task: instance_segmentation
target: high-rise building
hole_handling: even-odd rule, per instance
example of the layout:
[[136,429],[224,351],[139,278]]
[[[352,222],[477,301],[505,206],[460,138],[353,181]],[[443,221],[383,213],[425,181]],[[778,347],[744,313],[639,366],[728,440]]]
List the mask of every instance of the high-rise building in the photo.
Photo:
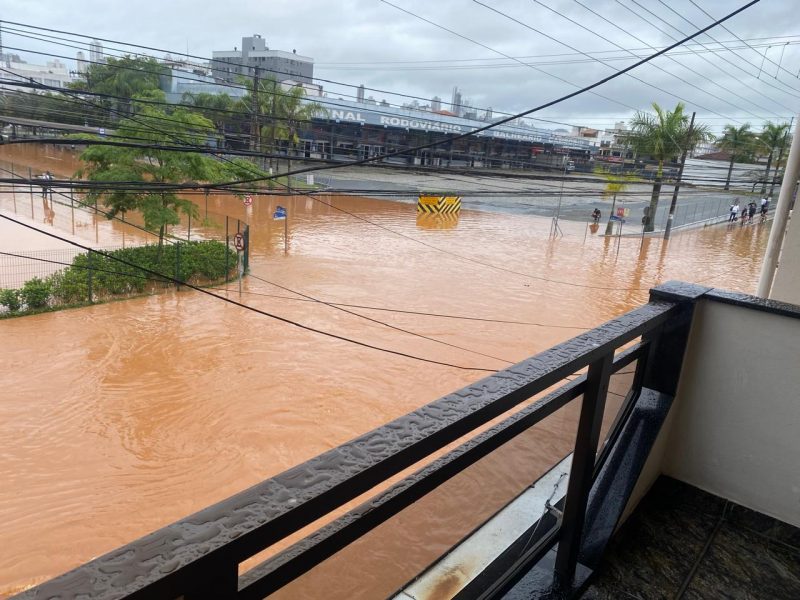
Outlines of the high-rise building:
[[441,110],[441,100],[438,96],[434,96],[431,101],[431,111],[434,112],[440,112]]
[[89,59],[91,64],[103,63],[105,60],[102,44],[96,40],[92,40],[89,46]]
[[362,84],[358,86],[357,91],[357,102],[362,103],[364,103],[365,95],[365,86]]
[[451,102],[451,112],[457,116],[461,116],[463,110],[462,101],[462,95],[458,88],[454,86]]
[[300,83],[312,83],[313,75],[313,59],[309,57],[298,55],[295,49],[291,52],[269,49],[261,35],[255,34],[251,36],[242,38],[241,50],[235,47],[233,51],[213,51],[210,65],[214,79],[236,84],[239,77],[253,77],[257,68],[261,77],[272,77],[280,81],[289,80]]
[[77,72],[80,74],[86,73],[88,69],[88,64],[85,57],[84,53],[82,51],[78,51],[76,55],[77,68]]

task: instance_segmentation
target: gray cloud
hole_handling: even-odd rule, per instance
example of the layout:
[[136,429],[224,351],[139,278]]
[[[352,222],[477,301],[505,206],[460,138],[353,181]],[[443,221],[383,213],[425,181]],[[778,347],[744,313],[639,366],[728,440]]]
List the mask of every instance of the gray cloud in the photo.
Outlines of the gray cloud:
[[[376,0],[303,0],[240,0],[235,2],[202,4],[189,0],[122,2],[105,0],[39,1],[1,0],[0,9],[3,19],[173,50],[206,56],[213,50],[237,47],[243,35],[262,33],[270,47],[291,50],[314,57],[318,77],[429,97],[437,95],[447,102],[456,84],[475,105],[510,112],[520,111],[571,91],[576,88],[445,32]],[[787,41],[800,42],[800,38],[777,38],[794,35],[793,0],[765,0],[731,20],[726,26],[742,38],[768,38],[755,50],[702,54],[729,75],[693,55],[675,55],[679,65],[663,57],[635,71],[636,76],[687,100],[688,107],[717,129],[727,122],[750,121],[758,129],[764,117],[789,117],[800,108],[800,79],[781,71],[768,61],[757,79],[765,44],[772,44],[767,57],[777,62],[795,74],[800,68],[800,45],[782,45]],[[582,86],[612,72],[610,67],[586,61],[584,57],[468,0],[391,0],[398,5],[508,55],[537,57],[523,60],[536,63],[558,60],[562,63],[540,68]],[[623,105],[588,94],[541,112],[542,117],[603,127],[655,102],[673,107],[678,98],[623,76],[597,90]],[[657,0],[637,0],[658,17],[644,12],[629,0],[580,0],[647,44],[661,47],[673,40],[622,7],[627,5],[672,35],[691,28]],[[485,1],[490,5],[584,52],[614,51],[615,47],[529,0]],[[546,4],[626,48],[642,48],[644,44],[599,19],[571,0],[541,0]],[[3,33],[4,45],[74,55],[75,51]],[[687,0],[666,2],[698,28],[711,21]],[[694,0],[716,18],[733,9],[731,0]],[[325,88],[334,96],[354,93],[352,88],[326,83]],[[717,28],[712,34],[718,40],[733,40],[732,34]],[[371,91],[371,95],[397,103],[401,98]],[[627,58],[609,63],[619,69],[634,59]],[[659,70],[657,66],[676,74],[687,84]],[[28,56],[30,62],[42,62],[42,57]],[[599,56],[625,56],[620,51]],[[714,98],[689,83],[720,97]],[[491,59],[482,63],[466,59]]]

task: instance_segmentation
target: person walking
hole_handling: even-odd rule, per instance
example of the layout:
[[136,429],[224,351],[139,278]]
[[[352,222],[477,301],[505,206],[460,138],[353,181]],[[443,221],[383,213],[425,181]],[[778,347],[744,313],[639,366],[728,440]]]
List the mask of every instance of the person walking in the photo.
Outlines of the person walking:
[[736,222],[738,218],[739,206],[739,201],[737,197],[734,202],[734,203],[730,205],[730,211],[729,222]]
[[769,209],[769,199],[765,198],[762,202],[760,210],[761,222],[766,222],[767,218],[767,214]]
[[756,211],[756,205],[754,201],[751,201],[748,206],[748,223],[751,224]]

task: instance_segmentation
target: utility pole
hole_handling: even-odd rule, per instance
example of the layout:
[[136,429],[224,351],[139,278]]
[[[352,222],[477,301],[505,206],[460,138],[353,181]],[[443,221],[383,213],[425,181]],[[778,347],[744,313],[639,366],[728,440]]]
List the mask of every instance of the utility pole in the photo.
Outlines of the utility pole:
[[259,79],[259,66],[254,67],[251,118],[251,150],[258,151],[260,147],[260,140],[259,111],[260,113],[258,98],[260,84]]
[[680,185],[682,180],[682,176],[690,144],[696,112],[693,112],[687,134],[683,150],[676,184],[674,189],[670,206],[668,219],[665,228],[664,235],[664,239],[668,240],[670,236],[676,208]]
[[800,172],[800,120],[798,120],[788,157],[774,218],[763,262],[757,290],[757,296],[768,298],[772,287],[780,253],[783,243],[786,231],[790,208]]

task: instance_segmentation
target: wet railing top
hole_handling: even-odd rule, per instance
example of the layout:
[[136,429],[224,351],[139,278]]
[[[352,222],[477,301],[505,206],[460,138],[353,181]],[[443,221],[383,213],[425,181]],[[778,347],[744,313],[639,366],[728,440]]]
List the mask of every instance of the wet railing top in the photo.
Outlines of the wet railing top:
[[180,595],[208,578],[209,571],[220,570],[220,578],[237,582],[238,563],[296,531],[497,416],[642,335],[657,329],[680,311],[680,302],[697,298],[710,289],[680,284],[667,284],[653,291],[651,302],[587,332],[444,397],[221,502],[96,559],[72,571],[21,594],[18,598],[130,598]]

